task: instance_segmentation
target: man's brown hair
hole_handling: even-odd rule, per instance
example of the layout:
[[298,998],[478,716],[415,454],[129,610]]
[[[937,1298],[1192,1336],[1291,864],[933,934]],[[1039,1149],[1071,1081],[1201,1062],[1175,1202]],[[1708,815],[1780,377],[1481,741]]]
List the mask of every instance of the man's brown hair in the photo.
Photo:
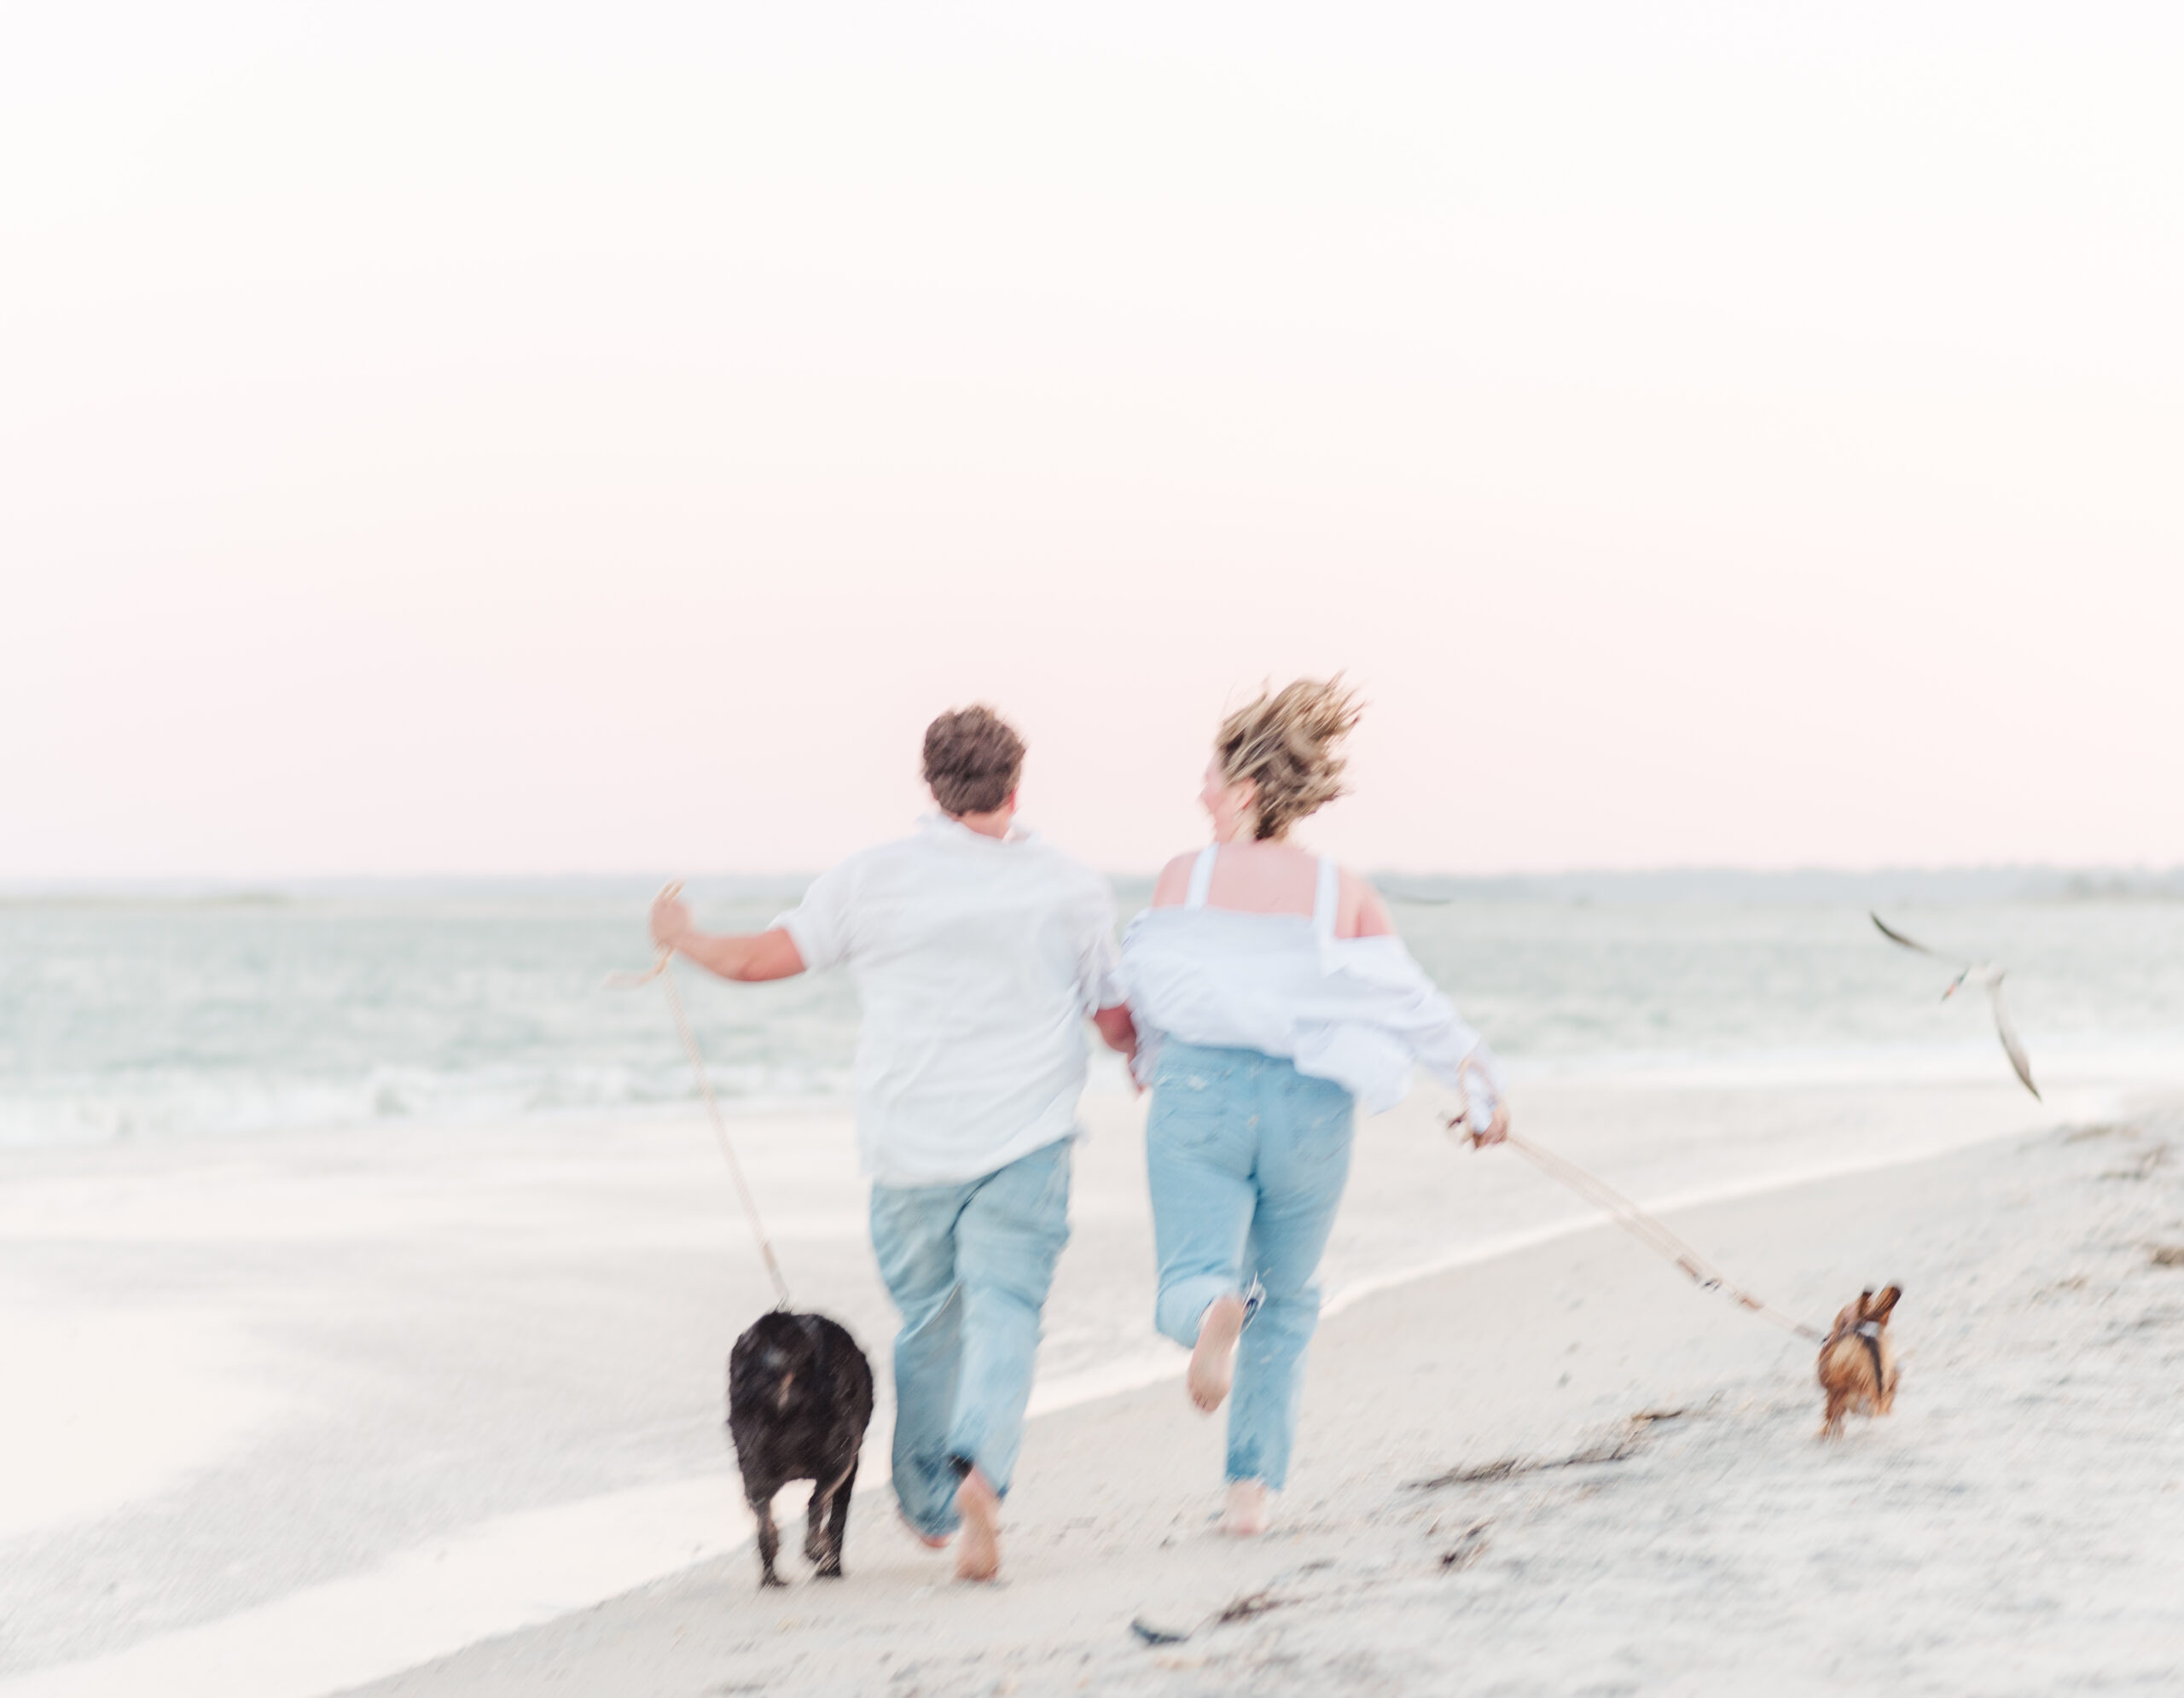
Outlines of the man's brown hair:
[[923,775],[943,811],[952,816],[991,812],[1002,807],[1019,784],[1025,747],[1017,732],[990,707],[977,705],[942,713],[927,727],[923,744]]

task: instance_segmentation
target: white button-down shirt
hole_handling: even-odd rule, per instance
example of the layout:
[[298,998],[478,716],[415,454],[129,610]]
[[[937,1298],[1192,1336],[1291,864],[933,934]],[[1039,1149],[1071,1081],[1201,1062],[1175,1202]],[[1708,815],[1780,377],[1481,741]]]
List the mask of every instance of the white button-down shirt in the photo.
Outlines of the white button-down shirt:
[[1415,1061],[1466,1094],[1467,1111],[1484,1126],[1503,1097],[1499,1072],[1492,1054],[1393,935],[1337,939],[1340,870],[1331,858],[1321,858],[1313,915],[1240,912],[1207,904],[1218,846],[1210,846],[1198,857],[1182,906],[1145,910],[1134,919],[1124,945],[1124,968],[1139,1041],[1136,1060],[1140,1079],[1149,1084],[1161,1034],[1199,1045],[1245,1048],[1292,1060],[1298,1072],[1342,1084],[1368,1114],[1391,1108],[1408,1093]]
[[1086,1017],[1120,1002],[1112,896],[1107,881],[1027,831],[997,840],[936,816],[914,836],[857,853],[814,881],[799,906],[774,922],[789,933],[808,970],[848,965],[863,1003],[856,1068],[857,1131],[864,1170],[877,1183],[895,1187],[958,1182],[979,1178],[1073,1132],[1087,1067]]

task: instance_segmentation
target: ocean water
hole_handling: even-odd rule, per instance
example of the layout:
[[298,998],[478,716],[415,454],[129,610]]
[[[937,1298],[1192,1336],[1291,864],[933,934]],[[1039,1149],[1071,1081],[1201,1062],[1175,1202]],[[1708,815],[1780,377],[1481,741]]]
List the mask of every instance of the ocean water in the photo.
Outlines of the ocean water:
[[[25,1144],[648,1109],[689,1102],[694,1087],[657,990],[606,990],[607,972],[647,965],[645,881],[550,883],[395,883],[247,891],[25,893],[0,902],[0,1143]],[[1940,1002],[1948,970],[1889,945],[1871,928],[1868,906],[1932,945],[2007,963],[2013,1014],[2040,1068],[2184,1075],[2184,893],[2174,885],[2062,875],[1982,873],[1847,876],[1677,874],[1478,881],[1385,879],[1391,891],[1452,899],[1396,906],[1411,949],[1515,1069],[1839,1078],[1941,1073],[1972,1076],[2004,1066],[1981,998]],[[852,986],[839,973],[750,987],[720,985],[683,968],[688,1003],[722,1095],[747,1108],[845,1097],[857,1014]],[[714,928],[755,928],[796,898],[799,879],[694,882],[701,922]],[[1145,898],[1145,884],[1118,883],[1125,916]],[[1111,1067],[1095,1088],[1121,1088]]]

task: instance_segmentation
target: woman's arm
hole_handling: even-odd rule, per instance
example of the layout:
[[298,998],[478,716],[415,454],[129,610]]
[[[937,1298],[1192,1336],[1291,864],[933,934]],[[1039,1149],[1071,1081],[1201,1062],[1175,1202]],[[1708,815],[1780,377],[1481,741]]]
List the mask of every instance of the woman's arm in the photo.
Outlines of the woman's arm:
[[1337,933],[1338,937],[1359,938],[1392,935],[1396,932],[1384,898],[1376,887],[1368,881],[1345,869],[1342,873],[1342,887],[1339,906]]
[[803,973],[805,965],[790,933],[779,928],[752,934],[706,933],[694,928],[688,907],[675,895],[664,893],[653,904],[651,915],[652,935],[659,947],[678,952],[724,979],[743,982],[758,982],[781,979]]

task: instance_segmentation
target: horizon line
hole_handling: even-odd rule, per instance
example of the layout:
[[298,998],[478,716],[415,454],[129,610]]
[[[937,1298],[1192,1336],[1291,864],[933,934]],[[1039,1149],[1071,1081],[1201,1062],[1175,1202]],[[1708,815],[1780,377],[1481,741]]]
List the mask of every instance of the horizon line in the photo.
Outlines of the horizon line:
[[[302,871],[238,873],[20,874],[0,875],[0,898],[56,893],[200,891],[238,894],[302,887],[439,885],[627,883],[671,880],[759,883],[807,881],[826,869],[822,867],[742,871],[701,869],[674,873],[655,869],[520,870]],[[1365,869],[1368,878],[1448,884],[1499,884],[1594,879],[1609,881],[1682,878],[1854,880],[2024,877],[2163,881],[2184,878],[2184,863],[2008,861],[1846,865],[1819,863],[1774,865],[1694,862],[1627,866],[1581,865],[1541,869],[1455,869],[1385,865]],[[1151,881],[1159,869],[1098,868],[1100,875],[1115,881]]]

